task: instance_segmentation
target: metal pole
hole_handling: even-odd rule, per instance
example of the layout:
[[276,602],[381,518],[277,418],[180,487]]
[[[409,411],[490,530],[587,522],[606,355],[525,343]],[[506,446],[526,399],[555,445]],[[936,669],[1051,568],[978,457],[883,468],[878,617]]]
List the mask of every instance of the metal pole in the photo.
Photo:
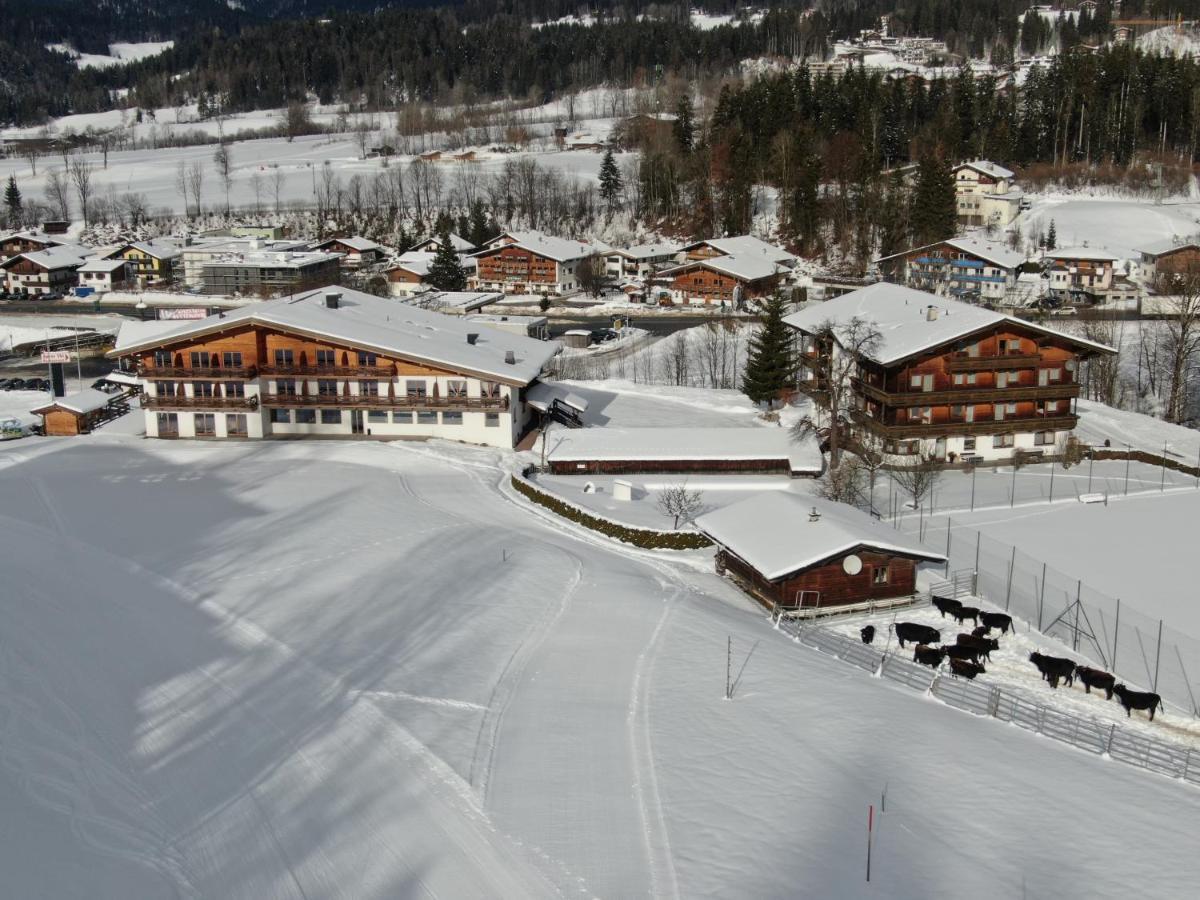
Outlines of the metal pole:
[[1157,686],[1159,671],[1159,667],[1161,652],[1161,648],[1163,624],[1163,620],[1160,618],[1158,633],[1156,652],[1156,660],[1154,678],[1152,690],[1157,693]]
[[77,329],[74,333],[75,339],[75,350],[77,365],[77,380],[79,383],[79,390],[83,389],[82,381],[81,364],[79,349],[79,333]]
[[[975,495],[977,467],[973,463],[972,468],[971,499],[970,508],[973,512],[975,503]],[[1198,486],[1200,486],[1200,475],[1198,475]]]
[[1116,601],[1116,617],[1114,629],[1114,636],[1112,654],[1112,666],[1115,673],[1116,670],[1117,650],[1119,642],[1120,612],[1120,608],[1121,602],[1119,597]]
[[1127,443],[1127,452],[1125,472],[1125,476],[1124,495],[1128,495],[1129,478],[1131,454],[1132,450],[1131,445]]
[[1088,486],[1088,493],[1092,491],[1093,472],[1094,462],[1094,454],[1089,453],[1089,463]]
[[732,640],[730,635],[727,639],[727,667],[726,688],[725,697],[727,700],[731,699],[731,648]]
[[1016,547],[1013,545],[1008,573],[1006,591],[1005,610],[1008,611],[1010,605],[1011,593],[1011,589],[1015,564]]
[[1046,580],[1047,564],[1043,562],[1043,569],[1039,592],[1038,611],[1038,630],[1041,631],[1042,625],[1044,602],[1044,596]]
[[1049,503],[1053,503],[1054,483],[1054,477],[1055,467],[1053,462],[1051,463],[1050,484],[1050,490]]
[[981,538],[981,531],[977,531],[977,541],[975,555],[974,570],[977,576],[979,568]]
[[945,572],[947,577],[949,577],[950,569],[951,540],[952,530],[952,523],[949,516],[947,519],[946,563]]
[[1073,629],[1073,650],[1078,651],[1079,635],[1079,620],[1081,601],[1081,580],[1077,580],[1077,595],[1075,605],[1075,621]]
[[1016,485],[1017,467],[1014,461],[1013,468],[1012,486],[1010,493],[1010,509],[1015,505],[1015,495]]

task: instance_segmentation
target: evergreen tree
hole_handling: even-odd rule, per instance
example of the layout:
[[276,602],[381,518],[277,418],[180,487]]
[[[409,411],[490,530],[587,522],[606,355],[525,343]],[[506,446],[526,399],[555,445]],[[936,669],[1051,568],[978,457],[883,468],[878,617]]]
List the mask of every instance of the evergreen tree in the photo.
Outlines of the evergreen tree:
[[22,196],[15,180],[15,176],[10,174],[5,193],[4,201],[7,212],[8,223],[12,227],[18,227],[22,224],[23,214],[23,205]]
[[741,390],[755,403],[769,402],[778,398],[781,392],[791,385],[794,374],[794,366],[791,329],[784,323],[785,305],[783,298],[776,294],[767,300],[759,329],[750,342],[748,357]]
[[443,222],[437,234],[439,246],[429,270],[427,280],[435,289],[443,291],[462,291],[466,286],[466,275],[458,256],[451,242],[447,223]]
[[463,236],[476,247],[481,247],[492,236],[489,230],[484,204],[481,200],[476,200],[471,209],[470,216],[469,231]]
[[913,194],[910,215],[914,244],[920,246],[955,236],[957,227],[957,202],[953,175],[950,165],[936,153],[929,153],[919,161],[916,186]]
[[675,142],[681,152],[687,154],[692,151],[694,143],[694,120],[692,102],[690,96],[684,96],[678,101],[676,113],[677,117],[673,125],[672,131]]
[[1051,219],[1045,240],[1045,248],[1048,250],[1052,250],[1056,249],[1056,228],[1054,220]]
[[615,209],[619,201],[623,185],[621,175],[614,158],[611,148],[606,150],[599,173],[599,188],[600,196],[610,213]]

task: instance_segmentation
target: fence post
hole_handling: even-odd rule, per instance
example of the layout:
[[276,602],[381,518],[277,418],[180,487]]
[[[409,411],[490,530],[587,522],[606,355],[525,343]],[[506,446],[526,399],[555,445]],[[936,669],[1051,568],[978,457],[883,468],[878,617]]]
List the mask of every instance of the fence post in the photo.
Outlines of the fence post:
[[1016,548],[1014,544],[1012,551],[1008,573],[1006,591],[1005,608],[1006,612],[1010,609],[1011,589],[1015,563]]
[[1157,686],[1159,671],[1159,665],[1161,653],[1161,649],[1163,621],[1160,617],[1156,650],[1156,660],[1154,678],[1152,691],[1157,692]]
[[947,529],[946,552],[946,559],[945,574],[948,579],[950,572],[951,538],[952,532],[952,521],[950,517],[947,517]]
[[1187,687],[1193,710],[1193,715],[1200,715],[1200,709],[1198,709],[1195,698],[1191,688],[1191,684],[1179,650],[1178,642],[1175,647],[1182,674],[1183,674],[1185,686]]
[[973,593],[977,593],[977,583],[979,567],[981,538],[981,531],[977,531],[977,537],[974,567],[974,574],[975,581]]
[[1055,467],[1053,462],[1051,462],[1050,483],[1049,503],[1053,504],[1054,488],[1054,475]]
[[1105,753],[1111,755],[1111,750],[1115,733],[1116,724],[1114,722],[1110,727],[1110,733],[1106,745]]
[[1119,597],[1116,601],[1116,617],[1114,629],[1114,634],[1112,654],[1112,667],[1115,673],[1117,669],[1116,663],[1117,657],[1117,649],[1119,641],[1120,615],[1121,602]]
[[1081,590],[1082,584],[1081,579],[1077,581],[1077,594],[1075,606],[1075,621],[1073,631],[1073,650],[1078,651],[1079,637],[1079,621],[1081,602]]

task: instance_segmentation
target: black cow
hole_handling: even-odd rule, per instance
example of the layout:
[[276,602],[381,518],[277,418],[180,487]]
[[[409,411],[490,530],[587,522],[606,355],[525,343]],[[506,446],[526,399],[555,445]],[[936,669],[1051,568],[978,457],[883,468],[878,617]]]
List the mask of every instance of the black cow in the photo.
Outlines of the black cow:
[[945,655],[945,649],[928,647],[922,644],[919,644],[915,647],[913,661],[922,664],[930,666],[936,669],[941,665]]
[[991,629],[986,624],[975,627],[971,632],[972,636],[979,637],[984,637],[988,635]]
[[1094,687],[1100,690],[1104,690],[1106,694],[1106,699],[1111,700],[1114,692],[1115,676],[1100,670],[1077,664],[1075,672],[1076,676],[1085,686],[1085,692],[1090,694],[1090,690]]
[[906,641],[922,644],[940,643],[940,632],[932,627],[916,623],[898,623],[893,627],[901,648],[904,648]]
[[874,638],[876,628],[872,625],[865,625],[860,631],[861,640],[865,644],[871,644]]
[[958,600],[951,598],[943,597],[936,595],[931,595],[931,602],[939,611],[944,619],[947,613],[954,615],[957,611],[961,609],[961,604]]
[[1015,634],[1015,628],[1010,615],[1003,613],[985,612],[980,613],[980,619],[989,629],[994,628],[999,629],[1003,634],[1007,634],[1011,627]]
[[980,609],[973,607],[961,606],[957,612],[952,614],[961,627],[965,619],[971,619],[975,625],[979,624]]
[[980,657],[986,652],[978,647],[962,645],[951,645],[944,648],[947,656],[952,659],[967,660],[978,663]]
[[979,674],[986,673],[986,669],[979,663],[951,657],[950,662],[950,670],[952,675],[959,676],[972,680]]
[[1050,683],[1052,688],[1057,688],[1059,678],[1065,680],[1068,686],[1073,684],[1076,663],[1069,659],[1047,656],[1034,651],[1029,658],[1041,672],[1043,679]]
[[979,651],[980,656],[986,659],[990,662],[990,651],[999,649],[999,643],[997,639],[978,636],[971,634],[964,634],[960,633],[956,639],[956,644],[960,646],[972,647]]
[[1129,690],[1124,684],[1116,684],[1113,688],[1113,692],[1117,695],[1122,706],[1126,709],[1127,717],[1131,715],[1131,709],[1149,710],[1149,720],[1153,722],[1156,708],[1165,710],[1161,698],[1158,694],[1150,692],[1138,692]]

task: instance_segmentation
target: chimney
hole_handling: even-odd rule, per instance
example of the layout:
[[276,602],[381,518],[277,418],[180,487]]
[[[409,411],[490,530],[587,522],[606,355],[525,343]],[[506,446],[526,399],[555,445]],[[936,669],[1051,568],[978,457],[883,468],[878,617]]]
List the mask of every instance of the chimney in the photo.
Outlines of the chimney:
[[325,306],[329,309],[338,309],[340,306],[341,292],[335,291],[327,291],[325,294]]
[[926,317],[927,321],[932,322],[937,321],[939,314],[939,309],[933,305],[929,305],[926,309]]
[[470,345],[475,345],[479,336],[479,333],[468,333],[466,336],[467,343]]
[[511,365],[515,365],[516,360],[515,356],[515,352],[512,350],[506,350],[505,355],[505,363]]
[[820,519],[820,513],[815,506],[811,508],[809,516],[809,522],[818,522]]
[[250,238],[248,246],[251,251],[256,251],[260,249],[260,244],[258,238]]

